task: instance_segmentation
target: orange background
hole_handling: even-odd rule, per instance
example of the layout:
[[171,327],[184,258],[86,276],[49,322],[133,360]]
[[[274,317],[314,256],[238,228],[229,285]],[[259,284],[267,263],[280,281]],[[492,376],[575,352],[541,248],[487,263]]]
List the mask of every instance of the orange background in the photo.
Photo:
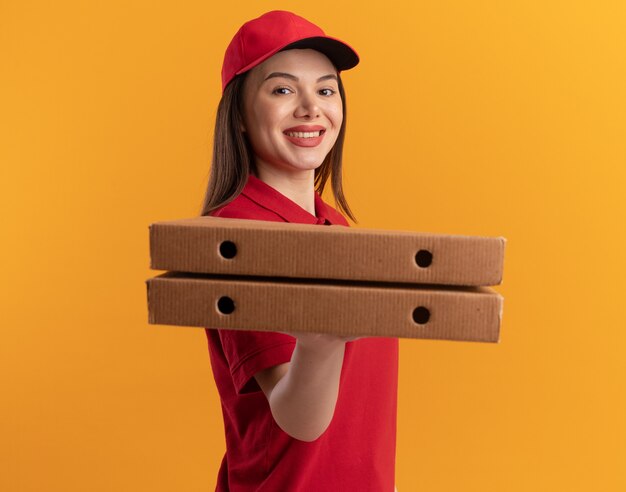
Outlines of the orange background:
[[204,330],[147,324],[146,279],[162,272],[149,270],[148,224],[198,215],[206,186],[223,51],[240,24],[273,8],[291,9],[353,45],[362,57],[360,66],[344,74],[348,102],[344,189],[361,227],[507,237],[504,280],[496,289],[505,297],[501,344],[401,340],[397,479],[398,491],[626,491],[626,334],[624,316],[626,225],[626,8],[622,1],[392,2],[371,9],[356,1],[339,3],[240,1],[219,7],[208,1],[38,2],[19,0],[0,5],[0,205],[2,210],[0,388],[0,491],[212,491],[225,447],[220,406],[211,371]]

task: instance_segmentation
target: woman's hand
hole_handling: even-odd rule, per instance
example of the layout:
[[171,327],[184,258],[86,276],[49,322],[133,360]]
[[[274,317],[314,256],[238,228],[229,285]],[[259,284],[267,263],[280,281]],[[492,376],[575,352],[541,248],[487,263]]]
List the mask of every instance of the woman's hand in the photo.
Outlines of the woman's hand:
[[278,332],[295,337],[300,345],[306,348],[313,348],[317,350],[322,350],[334,347],[340,344],[357,340],[364,337],[356,336],[340,336],[331,334],[327,334],[307,332]]

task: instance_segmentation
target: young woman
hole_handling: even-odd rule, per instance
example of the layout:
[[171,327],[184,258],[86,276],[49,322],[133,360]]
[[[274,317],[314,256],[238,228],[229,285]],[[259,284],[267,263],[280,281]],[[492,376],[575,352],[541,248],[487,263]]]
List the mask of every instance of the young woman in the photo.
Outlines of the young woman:
[[[226,452],[219,471],[216,492],[238,492],[327,491],[394,492],[395,467],[398,339],[376,337],[354,338],[298,332],[296,326],[291,333],[206,329],[211,363],[222,406],[226,438]],[[343,194],[341,183],[342,150],[346,124],[346,103],[340,72],[358,65],[357,53],[344,42],[326,35],[321,29],[300,16],[284,11],[271,11],[242,25],[227,48],[222,69],[222,96],[216,118],[213,161],[202,215],[325,225],[349,225],[343,215],[322,200],[321,194],[329,176],[339,208],[354,220]]]

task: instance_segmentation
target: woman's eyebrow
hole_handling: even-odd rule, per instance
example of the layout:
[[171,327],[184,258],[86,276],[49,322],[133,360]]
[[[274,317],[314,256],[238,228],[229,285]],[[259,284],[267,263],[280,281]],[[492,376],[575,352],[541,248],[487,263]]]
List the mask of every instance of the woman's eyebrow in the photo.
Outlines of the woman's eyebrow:
[[[265,77],[264,81],[274,77],[282,77],[294,80],[295,81],[299,81],[299,78],[291,74],[283,72],[272,72],[266,77]],[[317,79],[317,83],[318,82],[329,79],[333,79],[337,80],[337,76],[334,74],[327,74]]]

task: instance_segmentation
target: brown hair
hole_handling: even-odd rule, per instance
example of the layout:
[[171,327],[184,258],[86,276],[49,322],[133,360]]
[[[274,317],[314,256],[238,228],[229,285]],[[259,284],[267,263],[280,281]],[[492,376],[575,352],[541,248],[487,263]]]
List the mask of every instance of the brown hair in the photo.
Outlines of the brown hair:
[[[237,197],[245,187],[250,173],[257,175],[254,153],[246,135],[240,130],[243,120],[243,87],[248,71],[235,77],[225,88],[218,106],[215,125],[212,164],[207,188],[201,213],[202,216],[209,215],[212,211],[225,205]],[[321,196],[327,180],[330,175],[336,206],[353,221],[357,222],[344,197],[342,186],[342,156],[346,122],[346,104],[344,87],[338,72],[338,87],[341,98],[343,111],[343,121],[336,142],[319,167],[315,169],[314,185],[316,190]]]

